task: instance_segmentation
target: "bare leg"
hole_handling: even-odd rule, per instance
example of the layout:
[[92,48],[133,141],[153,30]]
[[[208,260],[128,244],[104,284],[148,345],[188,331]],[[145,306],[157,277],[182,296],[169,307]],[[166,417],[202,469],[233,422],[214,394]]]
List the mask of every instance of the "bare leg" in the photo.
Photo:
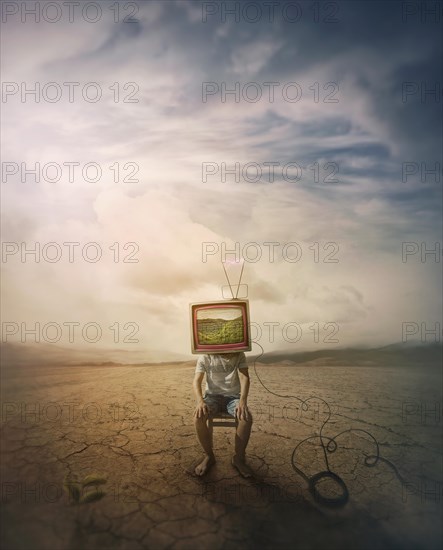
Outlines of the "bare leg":
[[252,417],[250,414],[248,421],[242,419],[238,421],[238,425],[235,438],[235,454],[232,460],[232,463],[243,477],[252,477],[252,472],[245,462],[245,452],[250,436],[252,425]]
[[196,475],[200,476],[204,475],[215,462],[212,444],[212,435],[210,430],[207,424],[207,416],[202,417],[196,417],[195,422],[196,432],[198,440],[205,453],[205,455],[200,464],[195,467],[195,471]]

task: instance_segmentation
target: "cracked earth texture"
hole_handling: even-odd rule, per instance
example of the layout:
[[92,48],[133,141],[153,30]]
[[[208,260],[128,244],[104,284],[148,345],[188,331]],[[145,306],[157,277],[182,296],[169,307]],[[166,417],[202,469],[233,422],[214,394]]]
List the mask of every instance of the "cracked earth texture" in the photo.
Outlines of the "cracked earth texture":
[[[203,480],[194,477],[186,471],[201,455],[193,427],[194,398],[191,391],[194,363],[162,365],[106,367],[3,368],[2,375],[2,548],[9,550],[150,549],[251,549],[255,548],[350,549],[432,549],[441,547],[441,370],[422,368],[356,367],[257,365],[257,373],[272,391],[306,398],[316,395],[327,402],[332,414],[322,433],[329,438],[351,427],[369,432],[377,439],[382,457],[394,463],[396,470],[384,460],[369,468],[363,458],[376,452],[372,439],[360,431],[348,432],[338,437],[336,451],[328,454],[330,469],[342,478],[349,492],[349,501],[341,508],[331,508],[316,502],[305,479],[294,470],[290,459],[295,446],[303,439],[317,434],[326,416],[326,405],[320,400],[312,400],[305,411],[297,400],[278,398],[265,391],[251,368],[250,408],[255,418],[248,453],[248,462],[256,474],[254,480],[244,480],[231,465],[234,432],[231,427],[214,428],[214,443],[217,463]],[[106,493],[99,501],[76,505],[62,489],[65,476],[81,480],[90,473],[106,477],[106,483],[98,487]],[[296,453],[296,465],[309,477],[325,469],[324,455],[315,438],[301,444]],[[319,487],[325,496],[337,496],[337,487],[326,480]]]

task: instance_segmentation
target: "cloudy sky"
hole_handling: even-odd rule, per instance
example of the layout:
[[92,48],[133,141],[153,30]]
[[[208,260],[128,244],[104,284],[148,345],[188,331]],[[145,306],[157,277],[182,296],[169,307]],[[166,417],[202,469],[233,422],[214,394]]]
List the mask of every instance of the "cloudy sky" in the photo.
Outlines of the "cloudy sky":
[[[183,1],[119,2],[99,1],[70,13],[62,2],[58,11],[40,1],[37,15],[23,13],[23,7],[12,2],[2,16],[2,192],[3,342],[32,344],[36,337],[24,332],[38,326],[40,352],[65,349],[74,357],[133,362],[190,358],[189,303],[221,298],[225,281],[221,260],[230,260],[227,266],[234,283],[239,269],[234,253],[222,255],[237,246],[245,263],[243,282],[247,284],[254,336],[267,352],[283,348],[293,351],[351,346],[377,346],[422,338],[423,327],[432,330],[441,319],[441,149],[441,17],[421,12],[419,2],[275,2],[273,16],[267,2],[238,3]],[[40,182],[30,171],[36,166]],[[24,254],[37,246],[36,255]]]

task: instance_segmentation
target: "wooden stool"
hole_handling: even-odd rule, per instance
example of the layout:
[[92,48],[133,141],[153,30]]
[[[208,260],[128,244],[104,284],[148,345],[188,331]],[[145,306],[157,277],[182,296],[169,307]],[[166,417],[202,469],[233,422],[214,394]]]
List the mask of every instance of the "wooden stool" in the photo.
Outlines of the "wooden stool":
[[238,424],[238,421],[236,417],[232,417],[229,413],[219,413],[214,416],[209,416],[208,421],[208,426],[211,430],[213,426],[219,427],[233,427],[237,428]]
[[238,421],[236,417],[235,418],[230,415],[226,412],[222,413],[218,413],[214,416],[210,416],[208,419],[208,427],[210,434],[212,446],[213,446],[213,427],[232,427],[236,429],[238,425]]

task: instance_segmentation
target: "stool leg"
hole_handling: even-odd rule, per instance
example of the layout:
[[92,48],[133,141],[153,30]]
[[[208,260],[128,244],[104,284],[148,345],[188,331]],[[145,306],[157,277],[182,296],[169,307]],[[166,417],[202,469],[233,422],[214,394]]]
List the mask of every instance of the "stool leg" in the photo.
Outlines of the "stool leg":
[[210,435],[211,445],[212,449],[214,447],[213,442],[213,418],[211,417],[209,417],[207,421],[208,428]]

